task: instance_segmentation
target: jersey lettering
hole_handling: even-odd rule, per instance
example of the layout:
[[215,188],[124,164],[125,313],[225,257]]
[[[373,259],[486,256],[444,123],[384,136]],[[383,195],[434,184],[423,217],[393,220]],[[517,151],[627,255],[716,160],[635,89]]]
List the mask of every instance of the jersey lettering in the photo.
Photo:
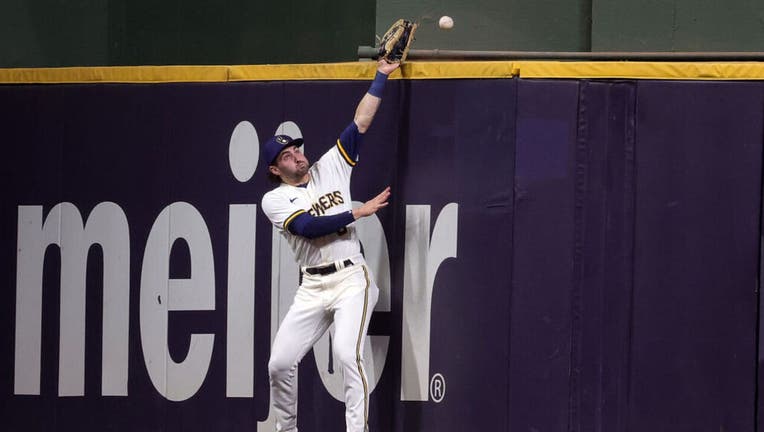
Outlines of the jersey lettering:
[[331,206],[337,205],[336,199],[334,195],[335,194],[327,194],[326,196]]
[[309,211],[310,214],[315,217],[324,215],[328,209],[341,204],[344,204],[345,202],[340,191],[335,191],[326,194],[318,198],[318,202],[314,203]]

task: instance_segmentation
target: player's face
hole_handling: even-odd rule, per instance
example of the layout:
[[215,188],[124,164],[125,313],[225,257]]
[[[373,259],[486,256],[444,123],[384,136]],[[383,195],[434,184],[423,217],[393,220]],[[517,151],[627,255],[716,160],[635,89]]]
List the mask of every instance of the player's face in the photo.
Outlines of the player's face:
[[274,174],[281,176],[288,181],[300,181],[307,175],[309,167],[309,163],[307,159],[300,149],[294,145],[281,151],[276,160],[275,167],[278,172],[274,172]]

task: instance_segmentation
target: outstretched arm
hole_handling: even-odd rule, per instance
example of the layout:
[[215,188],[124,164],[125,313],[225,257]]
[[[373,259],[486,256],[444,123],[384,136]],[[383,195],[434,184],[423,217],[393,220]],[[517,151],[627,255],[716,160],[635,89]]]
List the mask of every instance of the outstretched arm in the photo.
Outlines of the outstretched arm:
[[364,96],[360,102],[356,110],[354,120],[360,133],[365,133],[370,126],[381,102],[381,98],[385,83],[389,74],[399,67],[399,63],[388,63],[384,60],[380,60],[378,64],[377,72],[374,80],[369,90]]
[[291,221],[285,228],[291,233],[311,239],[334,233],[338,231],[358,219],[369,216],[375,213],[380,209],[388,205],[388,199],[390,195],[390,188],[389,186],[375,197],[365,203],[361,206],[350,211],[330,216],[313,216],[306,212],[300,214]]
[[361,206],[351,211],[355,220],[369,216],[375,213],[380,209],[388,205],[388,199],[390,195],[390,187],[388,186],[379,194],[377,196],[366,202]]

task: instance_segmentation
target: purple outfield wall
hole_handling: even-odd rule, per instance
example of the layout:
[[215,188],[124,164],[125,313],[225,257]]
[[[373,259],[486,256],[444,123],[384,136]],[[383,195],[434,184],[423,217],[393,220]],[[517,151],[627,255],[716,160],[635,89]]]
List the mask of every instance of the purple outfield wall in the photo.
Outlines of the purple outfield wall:
[[[352,182],[353,199],[362,202],[391,184],[393,204],[359,226],[364,247],[382,294],[372,318],[367,346],[371,388],[370,430],[400,432],[513,431],[760,431],[758,297],[764,90],[762,82],[536,80],[532,79],[391,80],[381,110],[366,138]],[[308,159],[318,159],[348,122],[368,83],[355,81],[288,81],[198,84],[0,85],[3,191],[0,207],[0,273],[3,279],[0,318],[0,430],[9,431],[271,431],[267,371],[270,342],[295,289],[297,269],[259,207],[269,185],[256,149],[278,129],[305,137]],[[341,378],[335,370],[327,335],[302,362],[299,371],[299,425],[302,432],[340,431],[344,429]]]

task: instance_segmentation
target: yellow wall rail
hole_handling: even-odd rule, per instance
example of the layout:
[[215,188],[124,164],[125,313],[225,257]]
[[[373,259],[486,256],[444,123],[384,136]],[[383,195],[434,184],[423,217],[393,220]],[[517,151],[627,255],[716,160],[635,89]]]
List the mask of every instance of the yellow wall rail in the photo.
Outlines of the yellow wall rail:
[[[413,61],[407,63],[390,78],[397,79],[492,79],[518,76],[522,78],[623,79],[735,80],[764,80],[764,62],[640,62],[618,61],[475,61],[462,62],[446,61],[437,62]],[[376,67],[374,62],[349,62],[343,63],[301,64],[293,65],[187,66],[70,67],[66,68],[22,68],[0,69],[0,84],[124,83],[218,82],[261,81],[318,80],[365,80],[373,78]]]

